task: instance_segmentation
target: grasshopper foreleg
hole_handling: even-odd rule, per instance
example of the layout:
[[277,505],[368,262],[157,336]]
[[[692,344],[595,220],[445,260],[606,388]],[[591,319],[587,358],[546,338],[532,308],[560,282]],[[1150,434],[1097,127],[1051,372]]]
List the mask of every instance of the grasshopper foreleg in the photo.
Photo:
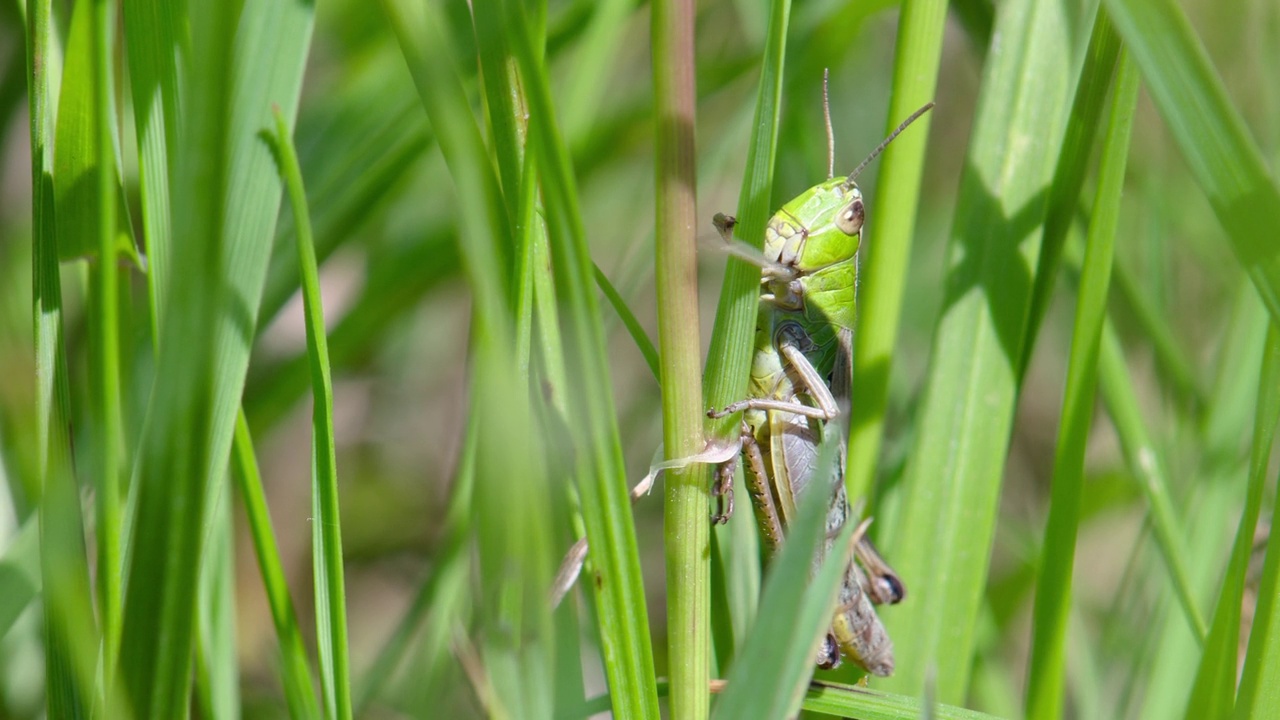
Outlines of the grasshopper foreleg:
[[829,422],[839,416],[840,410],[836,398],[819,373],[805,355],[802,348],[810,341],[803,330],[793,323],[783,324],[778,333],[778,351],[798,377],[801,387],[816,403],[817,407],[806,405],[793,399],[749,398],[733,403],[718,411],[713,408],[708,411],[707,416],[716,419],[746,410],[769,410],[786,412]]

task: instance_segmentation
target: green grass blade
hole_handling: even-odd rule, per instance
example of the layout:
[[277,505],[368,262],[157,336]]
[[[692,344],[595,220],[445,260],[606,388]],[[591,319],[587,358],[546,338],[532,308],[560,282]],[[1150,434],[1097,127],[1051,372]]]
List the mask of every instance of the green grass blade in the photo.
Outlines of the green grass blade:
[[586,532],[591,547],[592,581],[599,617],[604,661],[617,717],[658,717],[652,652],[629,495],[611,390],[601,321],[593,286],[592,269],[572,165],[556,120],[542,49],[544,39],[530,35],[531,24],[521,3],[504,3],[508,40],[519,66],[531,117],[529,145],[540,170],[560,313],[563,321],[567,375],[580,383],[567,397],[571,433],[576,453],[576,470]]
[[293,212],[304,307],[308,354],[310,358],[313,402],[312,429],[312,549],[321,686],[327,715],[344,720],[352,718],[343,560],[334,432],[332,379],[317,264],[304,185],[287,121],[277,106],[275,113],[275,143],[281,172]]
[[[927,114],[885,150],[868,222],[862,266],[859,270],[859,311],[853,362],[856,401],[852,403],[846,484],[851,501],[866,496],[873,487],[883,436],[892,352],[897,339],[905,282],[914,232],[931,117]],[[902,4],[893,74],[893,92],[890,100],[886,133],[891,131],[914,111],[935,98],[947,4],[941,0],[917,0]]]
[[27,4],[26,60],[32,172],[32,227],[33,249],[32,316],[34,333],[36,449],[40,492],[39,517],[40,567],[44,618],[45,700],[50,717],[87,718],[93,691],[97,633],[91,599],[83,522],[72,460],[69,431],[70,404],[58,240],[55,206],[60,190],[55,179],[56,159],[54,154],[56,73],[62,63],[55,44],[50,1],[34,0]]
[[618,315],[624,326],[639,350],[655,379],[661,381],[661,376],[658,352],[652,342],[634,314],[626,304],[622,297],[603,272],[593,264],[595,282],[610,305]]
[[932,718],[936,720],[995,720],[995,716],[955,706],[942,704],[929,705],[920,698],[893,694],[860,687],[814,682],[806,693],[802,707],[809,711],[842,717],[854,717],[864,720],[914,720],[918,718]]
[[1072,600],[1072,578],[1084,480],[1085,452],[1094,412],[1099,344],[1106,314],[1112,259],[1139,82],[1138,70],[1126,56],[1120,55],[1110,117],[1104,145],[1097,190],[1077,298],[1075,323],[1054,461],[1051,500],[1035,592],[1034,631],[1026,705],[1026,717],[1051,720],[1062,717],[1064,706],[1068,622]]
[[[765,226],[774,209],[771,200],[776,159],[784,64],[791,5],[790,0],[773,0],[771,7],[752,127],[753,132],[748,149],[745,171],[736,211],[735,236],[756,247],[763,245]],[[731,258],[726,265],[704,375],[708,407],[723,407],[746,396],[750,357],[758,308],[760,269],[738,258]],[[739,417],[733,416],[712,423],[708,436],[729,437],[738,431]]]
[[[546,598],[552,575],[548,486],[532,436],[528,373],[516,357],[516,324],[511,317],[517,287],[512,283],[513,243],[512,220],[453,60],[438,10],[429,5],[426,17],[401,2],[384,2],[455,183],[462,217],[459,245],[475,299],[472,341],[472,411],[480,425],[474,510],[477,520],[477,544],[481,576],[488,579],[479,598],[480,636],[477,693],[489,713],[536,717],[550,716],[552,700],[547,674],[553,665],[550,609]],[[507,83],[507,62],[486,53],[502,53],[489,43],[503,18],[500,7],[485,4],[475,11],[487,41],[478,44],[487,82]],[[520,167],[520,162],[507,158],[502,164]],[[501,152],[516,152],[514,145],[505,145]]]
[[1232,104],[1223,85],[1184,12],[1171,0],[1105,0],[1105,5],[1143,74],[1151,95],[1195,179],[1205,193],[1229,239],[1234,252],[1274,318],[1280,319],[1280,246],[1275,241],[1275,228],[1280,226],[1280,192],[1238,110]]
[[1020,363],[1019,372],[1024,375],[1031,360],[1039,330],[1051,300],[1068,235],[1078,211],[1081,192],[1093,152],[1096,131],[1100,126],[1105,101],[1113,79],[1120,47],[1119,39],[1106,12],[1096,12],[1090,39],[1057,164],[1045,219],[1044,240],[1038,261],[1028,320],[1027,338]]
[[240,669],[237,650],[234,550],[235,538],[231,512],[231,489],[228,483],[221,486],[221,496],[213,500],[210,538],[204,549],[205,555],[201,570],[199,593],[195,684],[197,702],[201,717],[217,720],[237,720],[241,714]]
[[153,337],[158,333],[159,316],[164,307],[164,284],[172,275],[171,262],[170,188],[173,177],[178,123],[178,44],[184,42],[177,26],[179,11],[175,4],[161,0],[142,0],[122,4],[131,95],[133,102],[139,161],[139,179],[141,206],[141,226],[146,249]]
[[171,306],[160,322],[159,353],[154,393],[141,453],[137,482],[137,508],[134,522],[120,664],[132,703],[141,716],[171,717],[186,713],[194,640],[196,590],[205,521],[203,504],[208,490],[205,474],[212,455],[208,440],[214,380],[214,329],[217,317],[220,277],[220,199],[226,187],[225,157],[218,149],[197,160],[201,147],[222,149],[230,82],[222,76],[230,58],[235,11],[226,7],[191,18],[206,29],[196,37],[188,83],[201,89],[191,93],[189,111],[194,119],[184,128],[181,182],[175,187],[175,215],[190,218],[194,230],[187,241],[175,246],[175,267],[184,268],[183,282],[172,281]]
[[[1272,717],[1280,713],[1280,634],[1275,626],[1276,619],[1280,617],[1280,534],[1273,530],[1268,539],[1262,577],[1258,590],[1257,602],[1233,717],[1239,719]],[[1263,394],[1273,397],[1277,380],[1269,374],[1264,374],[1264,378],[1270,378],[1272,392],[1263,391],[1259,399],[1261,406]],[[1280,517],[1280,496],[1279,494],[1271,517]],[[1274,355],[1270,347],[1267,358],[1270,367],[1275,365]],[[1270,338],[1275,336],[1275,325],[1271,324]]]
[[999,7],[953,227],[942,319],[935,333],[923,404],[903,486],[901,512],[892,516],[891,545],[899,573],[912,588],[912,599],[886,618],[901,664],[883,686],[898,692],[920,693],[927,667],[937,667],[938,699],[949,704],[962,701],[968,684],[975,626],[985,585],[997,503],[1010,434],[1034,268],[1037,261],[1045,203],[1067,112],[1075,53],[1063,28],[1077,24],[1065,3],[1031,0],[1004,3]]
[[1256,527],[1260,513],[1271,451],[1280,410],[1280,328],[1272,321],[1269,328],[1260,379],[1249,466],[1249,483],[1244,510],[1241,517],[1226,574],[1223,579],[1211,628],[1186,711],[1186,717],[1227,717],[1231,712],[1235,699],[1242,602]]
[[[381,114],[366,111],[370,104],[404,90],[399,84],[368,81],[337,90],[336,109],[310,110],[310,122],[301,123],[294,131],[304,178],[309,178],[313,230],[318,261],[322,264],[336,251],[362,235],[361,230],[380,217],[381,206],[389,204],[433,142],[418,104],[406,98]],[[295,232],[291,218],[282,216],[275,239],[259,320],[263,328],[299,289]],[[428,277],[456,270],[457,261],[442,253],[437,263],[420,263],[419,270],[429,269]],[[373,282],[374,287],[384,287],[383,283]],[[331,347],[337,340],[331,336]]]
[[319,719],[321,714],[312,685],[310,666],[276,542],[251,435],[243,411],[237,415],[232,454],[232,475],[236,482],[243,502],[260,574],[275,628],[281,656],[283,689],[291,717],[300,720]]
[[[90,282],[89,325],[92,360],[90,415],[93,421],[88,466],[95,485],[95,541],[98,567],[121,568],[119,471],[125,464],[121,453],[118,276],[116,241],[119,194],[116,160],[112,54],[115,10],[109,1],[85,2],[75,4],[67,50],[68,60],[61,92],[55,161],[55,191],[58,210],[58,248],[61,258],[92,257],[94,265]],[[120,643],[121,613],[120,571],[97,572],[97,603],[104,643],[102,677],[108,688],[115,680],[115,655]]]
[[185,63],[176,178],[172,191],[172,217],[182,217],[190,230],[174,248],[172,267],[183,274],[165,280],[167,312],[160,318],[155,379],[136,475],[137,499],[125,600],[121,671],[135,709],[144,717],[177,717],[187,712],[197,588],[209,493],[224,479],[267,261],[281,194],[270,150],[258,133],[269,127],[272,102],[294,115],[312,22],[312,5],[248,0],[242,4],[191,4],[192,50]]
[[1203,617],[1198,607],[1191,577],[1187,569],[1187,553],[1185,549],[1185,535],[1174,513],[1165,463],[1160,457],[1143,420],[1133,384],[1124,362],[1123,352],[1115,329],[1109,321],[1105,324],[1099,358],[1099,379],[1109,414],[1119,436],[1128,466],[1144,492],[1157,543],[1173,584],[1177,599],[1197,641],[1203,641],[1207,631]]
[[[696,120],[694,37],[694,3],[690,0],[656,0],[651,6],[651,68],[655,92],[655,241],[664,448],[667,459],[688,457],[703,450],[702,432],[705,418],[702,395],[696,259],[696,157],[694,131]],[[708,468],[694,466],[666,472],[664,515],[667,583],[669,711],[675,717],[696,719],[708,717],[711,637]]]
[[[770,3],[765,44],[760,62],[760,71],[745,167],[738,198],[736,236],[757,248],[763,245],[765,224],[774,210],[771,199],[778,152],[778,131],[791,4],[789,0],[776,0]],[[704,391],[708,407],[723,407],[745,397],[759,301],[760,268],[732,256],[725,267],[703,377]],[[754,595],[744,599],[741,586],[746,583],[753,592],[759,585],[759,556],[751,545],[738,541],[755,535],[749,518],[734,517],[718,541],[731,563],[724,568],[730,580],[731,592],[737,602],[715,612],[735,612],[730,620],[734,628],[742,628],[749,619],[741,610],[755,605]],[[711,420],[706,436],[731,437],[738,432],[738,419]],[[723,674],[729,670],[722,661],[718,671]],[[720,655],[726,649],[716,646]],[[742,566],[752,566],[744,572]]]
[[[95,134],[93,146],[97,151],[92,209],[96,210],[96,264],[94,273],[91,330],[94,340],[94,423],[97,449],[95,506],[97,558],[98,606],[103,646],[102,676],[105,689],[114,686],[121,629],[121,527],[120,468],[127,466],[121,452],[120,319],[116,238],[118,184],[115,163],[113,55],[116,7],[110,0],[97,0],[93,5],[91,55],[93,98],[92,126]],[[76,84],[64,83],[64,89]]]

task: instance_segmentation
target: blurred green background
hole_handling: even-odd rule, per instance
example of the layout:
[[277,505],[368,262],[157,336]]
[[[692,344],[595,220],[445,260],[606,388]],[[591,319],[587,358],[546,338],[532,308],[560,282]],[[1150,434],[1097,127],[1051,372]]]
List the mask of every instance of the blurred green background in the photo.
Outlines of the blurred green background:
[[[386,8],[413,3],[317,2],[293,131],[314,230],[333,381],[333,423],[350,659],[349,679],[357,717],[499,716],[503,668],[485,662],[484,599],[494,578],[472,544],[493,497],[450,513],[474,406],[474,278],[459,230],[471,208],[443,154]],[[1147,81],[1138,98],[1114,233],[1114,262],[1105,310],[1128,374],[1098,369],[1105,403],[1087,405],[1073,586],[1047,585],[1069,604],[1064,712],[1069,717],[1164,717],[1209,707],[1250,715],[1243,700],[1208,700],[1209,676],[1244,663],[1275,491],[1266,431],[1259,499],[1247,493],[1255,407],[1276,393],[1262,365],[1269,312],[1237,259],[1253,246],[1264,267],[1276,249],[1247,239],[1278,237],[1265,212],[1229,239],[1205,186],[1221,158],[1189,160],[1166,109],[1148,94]],[[877,538],[891,563],[905,537],[971,543],[976,606],[943,604],[937,623],[973,628],[957,658],[901,629],[952,591],[916,559],[899,566],[910,591],[905,606],[882,611],[899,642],[899,694],[919,697],[942,662],[939,700],[1006,717],[1026,715],[1037,573],[1042,565],[1084,247],[1100,180],[1093,169],[1070,198],[1065,256],[1021,380],[987,396],[974,384],[970,405],[941,407],[938,375],[982,343],[946,345],[948,313],[957,309],[974,209],[961,188],[986,171],[970,145],[1000,103],[1032,125],[1011,131],[993,166],[1005,169],[989,187],[1028,182],[1010,158],[1043,140],[1050,181],[1097,4],[952,2],[934,50],[940,58],[884,414],[884,439],[873,465]],[[25,27],[34,12],[20,1],[0,7],[0,468],[0,569],[0,717],[61,716],[51,696],[35,525],[43,491],[33,327],[33,191]],[[649,6],[643,3],[552,2],[545,9],[546,79],[572,166],[589,254],[650,337],[657,338],[654,254],[654,135]],[[244,242],[273,242],[241,397],[283,570],[313,673],[316,649],[309,365],[295,242],[297,226],[286,200],[273,230]],[[814,0],[791,7],[771,208],[827,176],[821,73],[829,68],[836,173],[855,167],[897,121],[889,112],[900,18],[898,3]],[[758,2],[704,2],[696,5],[698,315],[706,353],[726,262],[709,219],[717,211],[734,212],[745,169],[770,14]],[[240,494],[227,482],[203,509],[210,539],[227,529],[229,559],[222,598],[216,636],[195,641],[195,715],[298,716],[281,686],[281,649]],[[1241,117],[1267,166],[1280,160],[1280,5],[1271,0],[1222,5],[1198,1],[1178,3],[1227,92],[1223,114]],[[95,342],[97,249],[75,252],[60,234],[62,318],[70,395],[67,420],[91,577],[96,579],[95,473],[101,473]],[[145,264],[119,256],[120,487],[127,547],[147,437],[164,434],[143,424],[158,374]],[[662,400],[653,374],[614,310],[599,297],[608,374],[628,485],[644,475],[662,439]],[[113,25],[114,138],[123,190],[118,219],[147,259],[136,95],[127,91],[140,47]],[[633,507],[656,675],[669,676],[661,492]],[[575,591],[567,617],[579,630],[548,635],[578,647],[546,670],[547,694],[578,683],[587,699],[607,692],[589,593]],[[920,482],[948,485],[953,456],[928,423],[949,413],[968,417],[957,441],[996,426],[979,496],[924,497]],[[466,3],[430,4],[474,114],[483,119],[475,33]],[[548,504],[544,573],[573,541],[567,493],[575,456],[547,448],[539,453]],[[746,493],[740,490],[738,518],[717,532],[717,553],[755,563]],[[52,4],[53,78],[75,67],[71,3]],[[1247,501],[1264,508],[1258,530],[1242,529],[1254,561],[1243,571],[1228,568],[1232,539]],[[1117,431],[1114,402],[1130,392],[1148,442],[1134,446]],[[93,195],[76,196],[53,174],[59,233],[75,223],[70,203],[93,216]],[[1218,592],[1227,585],[1243,592],[1243,621],[1218,630]],[[1172,524],[1158,527],[1145,463],[1157,463]],[[1033,74],[1050,63],[1037,32],[1058,34],[1065,79]],[[728,562],[728,595],[758,593],[759,577]],[[1199,642],[1181,598],[1232,643]],[[184,242],[190,220],[220,216],[224,208],[185,214],[174,205],[173,242]],[[1006,60],[1005,47],[1025,10],[1026,58]],[[874,162],[858,180],[875,212],[880,165]],[[252,12],[236,10],[225,33],[244,44]],[[1083,159],[1091,169],[1108,131],[1104,111]],[[209,71],[239,78],[276,71],[250,62]],[[1016,269],[996,266],[983,279],[1028,284]],[[863,252],[875,252],[880,217],[868,216]],[[1038,226],[1051,193],[1047,183],[1029,206]],[[60,142],[68,88],[85,80],[61,77]],[[987,286],[987,302],[1031,291]],[[966,507],[992,504],[993,517],[968,520]],[[931,513],[952,518],[923,533],[917,523]],[[550,373],[535,359],[531,397]],[[460,557],[464,571],[445,577],[443,559]],[[198,58],[204,26],[186,26]],[[933,478],[912,479],[935,462],[949,469]],[[237,96],[226,92],[226,117],[234,128]],[[1190,575],[1171,580],[1169,551]],[[576,716],[573,703],[556,699],[557,716]],[[1037,138],[1036,107],[1053,117]],[[733,634],[749,633],[748,620],[733,614]],[[126,654],[121,661],[127,689],[136,687]],[[130,21],[117,4],[106,3],[110,19]],[[1053,12],[1070,22],[1043,30]],[[1017,88],[996,99],[999,82]]]

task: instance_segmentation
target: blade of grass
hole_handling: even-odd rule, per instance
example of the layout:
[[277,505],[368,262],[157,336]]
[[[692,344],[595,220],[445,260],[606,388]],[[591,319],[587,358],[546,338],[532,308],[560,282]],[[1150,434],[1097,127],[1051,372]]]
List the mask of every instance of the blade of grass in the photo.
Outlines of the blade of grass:
[[[1280,634],[1274,625],[1280,614],[1280,532],[1276,532],[1274,526],[1268,539],[1262,577],[1258,590],[1258,603],[1255,611],[1233,716],[1238,719],[1271,717],[1280,713]],[[1277,494],[1276,505],[1272,513],[1273,518],[1280,517],[1280,494]],[[1264,386],[1261,393],[1274,395],[1275,381],[1273,377],[1270,394]],[[1275,332],[1273,323],[1271,334]]]
[[[208,440],[214,380],[214,329],[221,297],[220,201],[226,185],[226,159],[222,152],[230,83],[222,74],[229,61],[235,14],[225,7],[191,17],[205,29],[196,36],[188,82],[196,89],[190,96],[191,122],[184,127],[182,167],[174,196],[175,216],[190,219],[193,229],[188,241],[175,246],[174,266],[183,270],[183,282],[171,282],[171,305],[160,321],[159,352],[153,398],[140,456],[128,578],[120,666],[134,707],[141,716],[169,717],[184,713],[188,703],[198,574],[205,519],[203,506],[208,489],[204,473],[212,455]],[[204,147],[217,149],[197,155]]]
[[[777,139],[790,4],[789,0],[776,0],[771,4],[766,44],[764,49],[751,137],[736,214],[735,236],[755,247],[762,247],[766,222],[773,211],[771,197],[777,150]],[[758,308],[760,268],[732,256],[726,265],[704,376],[708,406],[723,407],[746,396],[751,344]],[[740,417],[733,416],[712,423],[709,436],[726,438],[737,432]]]
[[[704,407],[701,382],[696,249],[696,194],[694,10],[693,0],[656,0],[651,5],[651,67],[655,96],[655,265],[661,370],[660,377],[663,412],[663,442],[667,459],[688,457],[703,450]],[[704,466],[694,466],[666,473],[664,516],[667,584],[669,712],[677,718],[706,719],[710,705],[710,572],[708,494],[709,471]]]
[[[1178,532],[1187,537],[1185,564],[1196,594],[1197,608],[1214,601],[1219,591],[1222,559],[1228,556],[1231,527],[1240,509],[1247,471],[1241,452],[1241,439],[1250,435],[1251,409],[1256,405],[1269,316],[1251,283],[1237,276],[1233,306],[1215,357],[1215,378],[1199,431],[1205,448],[1185,505],[1194,508]],[[1153,614],[1155,621],[1144,643],[1150,647],[1149,657],[1139,661],[1132,684],[1135,698],[1140,700],[1141,717],[1159,720],[1183,714],[1193,686],[1201,648],[1185,617],[1167,592],[1160,592],[1169,574],[1166,568],[1153,562],[1148,564],[1146,583],[1159,593],[1160,605],[1171,606]],[[1137,597],[1139,603],[1146,604],[1148,599]]]
[[[790,0],[774,0],[769,6],[766,39],[761,59],[760,75],[743,178],[738,198],[736,236],[758,249],[763,244],[765,224],[773,210],[771,200],[777,156],[778,133],[787,39],[791,6]],[[723,407],[745,397],[758,309],[760,268],[731,255],[726,265],[718,299],[717,310],[703,375],[704,391],[708,407]],[[736,572],[736,568],[725,567],[731,578],[753,585],[759,581],[758,553],[738,554],[748,548],[741,544],[733,544],[733,563],[755,565],[749,573]],[[739,431],[740,416],[709,422],[706,437],[730,438]],[[727,528],[728,542],[721,538],[720,545],[732,544],[735,538],[753,534],[754,529],[746,518],[732,518]],[[730,618],[735,627],[742,627],[750,618],[735,614]],[[745,602],[740,593],[735,593],[739,600],[737,607],[755,607],[754,596]],[[721,661],[717,670],[724,675],[732,667]],[[743,483],[734,481],[740,491]],[[732,612],[730,606],[721,612]]]
[[517,60],[531,115],[529,142],[540,170],[560,313],[564,321],[567,374],[581,383],[566,399],[576,454],[576,475],[592,557],[592,584],[598,608],[604,661],[617,717],[658,717],[651,645],[633,523],[608,370],[599,310],[592,286],[592,269],[571,161],[558,128],[542,53],[543,39],[530,36],[530,21],[521,3],[504,3],[509,45]]
[[1104,326],[1099,358],[1099,380],[1108,411],[1120,440],[1130,470],[1138,480],[1146,498],[1157,545],[1168,570],[1180,606],[1198,642],[1202,642],[1207,632],[1203,617],[1198,608],[1193,585],[1186,567],[1185,534],[1177,520],[1170,497],[1167,471],[1146,428],[1130,375],[1124,363],[1123,352],[1115,327],[1108,321]]
[[862,720],[900,720],[919,718],[931,718],[935,720],[994,720],[995,716],[955,706],[942,704],[929,704],[920,698],[893,694],[861,687],[814,682],[807,692],[802,706],[805,710],[843,717],[856,717]]
[[171,254],[170,197],[171,184],[175,179],[175,163],[179,121],[178,98],[178,57],[191,55],[188,42],[178,51],[179,43],[185,42],[177,26],[179,11],[174,4],[160,0],[140,0],[123,4],[124,29],[128,50],[129,78],[134,110],[134,122],[139,152],[139,180],[142,231],[145,241],[148,269],[147,278],[151,309],[152,337],[158,337],[160,314],[165,306],[163,283],[173,275],[170,265]]
[[56,162],[53,149],[56,99],[54,75],[62,64],[55,50],[50,0],[33,0],[27,4],[26,46],[32,174],[33,297],[32,301],[35,362],[36,454],[40,487],[39,510],[40,573],[43,593],[46,712],[52,717],[87,718],[94,680],[97,634],[90,593],[88,566],[78,491],[72,468],[69,426],[70,408],[55,203],[58,192],[54,177]]
[[1135,66],[1122,53],[1118,63],[1111,110],[1099,174],[1099,179],[1079,286],[1066,385],[1054,461],[1051,500],[1035,592],[1034,630],[1026,702],[1026,717],[1051,720],[1062,717],[1066,672],[1067,630],[1072,598],[1072,578],[1084,480],[1084,461],[1094,408],[1100,338],[1106,313],[1114,244],[1140,77]]
[[1273,321],[1269,326],[1259,385],[1249,466],[1249,482],[1244,510],[1241,517],[1226,574],[1223,579],[1210,632],[1205,645],[1186,712],[1186,717],[1227,717],[1231,712],[1235,698],[1240,636],[1241,605],[1255,532],[1261,508],[1268,466],[1277,423],[1280,418],[1280,327]]
[[312,685],[310,667],[293,603],[289,591],[266,502],[265,494],[248,424],[243,411],[238,414],[233,442],[232,473],[242,498],[259,569],[275,629],[282,662],[282,685],[291,717],[297,720],[317,719],[321,716]]
[[[848,462],[846,481],[850,500],[866,497],[873,487],[882,442],[892,353],[897,337],[904,288],[914,231],[931,117],[927,114],[908,132],[896,139],[885,150],[869,216],[871,230],[865,234],[864,257],[859,272],[859,313],[853,360],[856,402],[851,405]],[[892,131],[905,118],[935,97],[947,3],[941,0],[914,0],[901,5],[886,133]]]
[[202,563],[199,593],[195,682],[197,703],[201,717],[216,720],[238,720],[242,701],[239,684],[240,674],[237,652],[234,546],[234,526],[231,516],[231,487],[225,483],[211,510],[210,536],[205,546],[205,557]]
[[116,8],[111,0],[94,0],[91,26],[93,109],[91,122],[95,135],[93,144],[97,151],[94,203],[97,215],[97,245],[91,327],[95,357],[93,368],[95,443],[98,451],[95,506],[97,558],[98,607],[103,643],[102,666],[103,686],[109,691],[115,684],[117,655],[121,637],[121,535],[120,470],[125,460],[122,456],[118,267],[116,262],[117,186],[114,129],[114,70],[112,66]]
[[308,355],[310,359],[313,403],[312,427],[312,551],[321,688],[327,715],[344,720],[352,717],[343,559],[334,431],[332,382],[318,270],[304,186],[288,123],[280,109],[276,106],[274,144],[293,213],[304,308]]
[[[481,577],[494,580],[483,585],[479,606],[482,667],[473,667],[470,673],[488,713],[543,717],[551,714],[551,684],[547,675],[553,665],[550,610],[546,595],[552,576],[548,496],[541,458],[533,445],[527,369],[522,371],[515,354],[515,326],[510,316],[517,303],[513,281],[511,220],[452,57],[440,17],[434,6],[413,11],[402,2],[384,2],[455,184],[462,211],[460,250],[475,300],[472,331],[473,411],[480,419],[475,512]],[[507,60],[487,53],[503,54],[487,42],[479,44],[484,67],[499,73],[484,80],[506,83]],[[504,17],[499,6],[486,5],[476,8],[477,23],[499,23]],[[511,118],[495,118],[495,122],[508,123]],[[509,158],[503,164],[521,166]],[[510,144],[502,152],[515,152]]]
[[936,668],[938,699],[949,704],[962,701],[969,681],[975,624],[985,584],[997,503],[1010,434],[1032,282],[1031,271],[1036,264],[1049,185],[1060,146],[1073,72],[1073,48],[1062,28],[1077,24],[1064,3],[1031,0],[1000,4],[955,216],[942,318],[936,330],[916,436],[901,489],[902,511],[894,516],[892,545],[899,574],[914,586],[913,599],[886,619],[901,662],[884,687],[902,692],[920,693],[929,667]]
[[281,195],[271,153],[258,133],[270,125],[270,106],[274,102],[294,114],[312,26],[312,6],[305,2],[277,3],[249,0],[243,3],[192,4],[187,24],[197,28],[183,78],[183,119],[178,132],[177,182],[171,187],[172,217],[181,217],[191,230],[174,247],[172,267],[183,275],[159,279],[166,292],[166,311],[159,319],[159,346],[153,390],[136,473],[137,500],[125,594],[121,670],[137,713],[146,717],[178,717],[188,708],[197,583],[209,496],[224,478],[267,262],[267,254]]
[[634,314],[626,304],[624,300],[600,268],[593,263],[593,271],[596,284],[611,306],[618,315],[656,380],[661,380],[661,375],[658,352],[652,342]]
[[1115,73],[1120,46],[1119,39],[1106,12],[1096,12],[1083,66],[1054,175],[1045,222],[1044,239],[1037,267],[1028,318],[1027,336],[1019,366],[1020,386],[1033,354],[1040,326],[1049,307],[1069,232],[1078,211],[1081,192],[1093,153],[1096,132],[1101,123],[1104,104]]
[[1119,32],[1143,72],[1145,83],[1197,183],[1206,195],[1226,233],[1238,260],[1256,287],[1273,318],[1280,319],[1280,244],[1275,243],[1275,228],[1280,226],[1280,194],[1260,151],[1231,100],[1184,12],[1171,0],[1103,0]]

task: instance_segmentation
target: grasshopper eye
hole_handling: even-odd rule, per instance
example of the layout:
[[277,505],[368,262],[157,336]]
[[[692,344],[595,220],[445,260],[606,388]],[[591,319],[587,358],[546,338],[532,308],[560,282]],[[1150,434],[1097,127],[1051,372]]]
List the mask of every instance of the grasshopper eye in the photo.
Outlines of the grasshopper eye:
[[853,201],[841,210],[835,219],[835,224],[838,229],[849,236],[857,235],[862,228],[865,216],[864,204],[861,197],[855,197]]

